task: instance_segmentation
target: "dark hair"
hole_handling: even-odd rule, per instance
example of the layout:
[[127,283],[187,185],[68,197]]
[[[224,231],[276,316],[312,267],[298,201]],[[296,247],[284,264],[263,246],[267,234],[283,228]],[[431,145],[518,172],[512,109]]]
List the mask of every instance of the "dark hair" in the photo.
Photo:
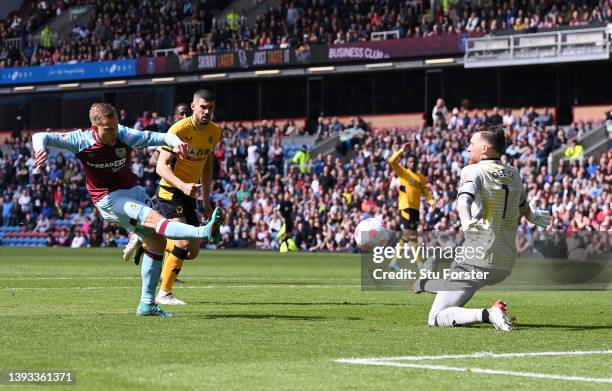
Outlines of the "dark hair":
[[213,101],[215,100],[215,96],[214,92],[211,91],[206,89],[199,89],[201,90],[197,90],[194,94],[194,99],[199,98],[204,99],[209,101]]
[[504,129],[498,126],[494,125],[481,125],[474,133],[480,133],[482,138],[500,155],[504,153],[505,149],[506,142],[506,138]]
[[178,103],[175,107],[174,109],[174,113],[177,114],[180,110],[181,107],[184,107],[188,109],[189,111],[189,105],[185,103]]

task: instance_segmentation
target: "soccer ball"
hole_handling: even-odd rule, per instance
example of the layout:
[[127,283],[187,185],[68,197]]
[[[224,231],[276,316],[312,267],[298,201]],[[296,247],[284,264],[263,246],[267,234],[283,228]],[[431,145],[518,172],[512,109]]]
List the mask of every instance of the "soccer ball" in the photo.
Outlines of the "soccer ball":
[[354,234],[355,240],[359,248],[366,251],[371,251],[374,247],[386,245],[389,239],[389,234],[383,222],[376,218],[368,218],[361,221],[357,226]]

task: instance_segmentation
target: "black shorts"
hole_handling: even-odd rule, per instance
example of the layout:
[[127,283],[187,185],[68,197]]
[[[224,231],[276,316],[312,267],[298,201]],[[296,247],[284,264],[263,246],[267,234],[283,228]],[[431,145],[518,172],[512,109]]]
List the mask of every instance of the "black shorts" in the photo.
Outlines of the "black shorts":
[[172,194],[172,200],[162,199],[159,195],[159,189],[155,208],[161,215],[168,219],[179,218],[184,218],[187,224],[194,226],[200,226],[197,210],[197,204],[195,199],[184,194],[183,192],[176,188],[164,186],[159,186]]
[[419,210],[411,208],[407,208],[400,211],[400,218],[401,226],[403,230],[410,230],[417,231],[420,219],[420,215]]

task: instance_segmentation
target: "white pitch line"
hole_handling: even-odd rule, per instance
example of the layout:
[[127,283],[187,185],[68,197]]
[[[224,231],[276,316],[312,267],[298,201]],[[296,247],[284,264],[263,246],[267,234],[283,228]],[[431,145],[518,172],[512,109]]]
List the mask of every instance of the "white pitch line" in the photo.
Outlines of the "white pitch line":
[[[280,288],[295,289],[304,288],[308,289],[325,288],[359,288],[359,285],[202,285],[200,286],[181,286],[180,289],[206,289],[229,288],[246,289],[251,288],[255,288],[259,289],[264,288]],[[113,286],[102,287],[104,286],[92,287],[24,287],[0,288],[0,291],[25,290],[101,290],[124,289],[133,289],[139,287],[136,285],[132,286],[125,286],[121,287]]]
[[[409,356],[387,357],[381,357],[361,358],[356,360],[385,361],[413,361],[436,360],[456,359],[475,358],[506,358],[521,357],[544,356],[564,356],[583,355],[606,354],[612,354],[612,349],[610,350],[582,351],[577,351],[557,352],[553,351],[545,352],[528,352],[506,353],[480,352],[468,354],[443,355],[427,356]],[[353,360],[351,359],[340,359],[339,362],[345,362],[341,360]]]
[[500,358],[523,357],[552,356],[572,356],[587,355],[612,354],[612,350],[597,350],[595,351],[550,352],[499,353],[499,354],[484,352],[470,354],[427,356],[415,356],[393,357],[341,359],[334,360],[335,362],[353,364],[397,367],[434,370],[442,371],[469,372],[483,374],[511,376],[556,380],[602,383],[612,383],[612,378],[601,378],[577,376],[571,376],[530,372],[510,371],[489,369],[474,367],[457,367],[442,365],[437,365],[401,363],[397,360],[412,361],[438,360],[451,359],[478,358]]

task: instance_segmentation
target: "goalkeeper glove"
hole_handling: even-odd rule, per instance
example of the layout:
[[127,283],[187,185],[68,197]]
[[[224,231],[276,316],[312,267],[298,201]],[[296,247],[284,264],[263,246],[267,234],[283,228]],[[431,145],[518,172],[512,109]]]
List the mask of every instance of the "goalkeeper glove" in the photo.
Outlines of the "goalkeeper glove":
[[526,217],[527,221],[539,227],[543,228],[547,228],[551,224],[552,218],[547,210],[536,209],[536,201],[532,200],[529,204],[530,209],[530,213]]

